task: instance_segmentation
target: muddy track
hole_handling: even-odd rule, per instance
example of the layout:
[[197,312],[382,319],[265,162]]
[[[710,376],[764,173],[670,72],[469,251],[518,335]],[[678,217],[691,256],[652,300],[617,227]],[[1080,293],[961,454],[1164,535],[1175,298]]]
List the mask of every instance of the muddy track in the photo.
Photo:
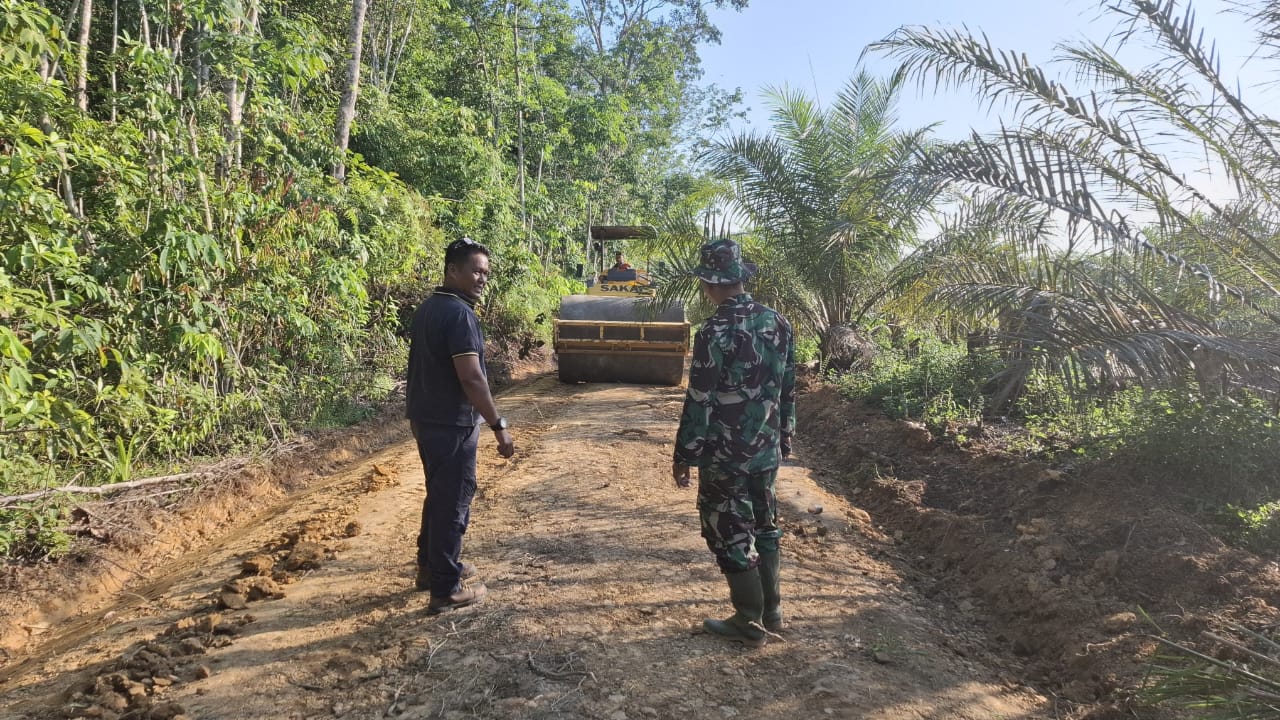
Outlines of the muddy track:
[[682,397],[680,389],[609,385],[563,386],[543,376],[505,392],[500,404],[515,426],[519,454],[510,462],[498,459],[488,436],[481,445],[480,489],[463,553],[491,591],[485,604],[436,616],[426,615],[426,596],[412,591],[413,550],[423,486],[419,460],[405,427],[401,440],[270,508],[234,532],[174,561],[112,609],[79,620],[37,655],[6,669],[0,685],[1,717],[306,718],[682,718],[689,717],[1048,718],[1045,700],[1017,682],[1015,669],[986,654],[986,639],[916,592],[888,559],[894,543],[871,526],[867,514],[819,488],[800,462],[782,469],[779,488],[784,527],[783,563],[788,632],[752,653],[697,632],[702,617],[726,613],[726,588],[699,535],[692,490],[676,490],[668,479],[670,449]]
[[[169,592],[174,585],[194,574],[200,575],[213,558],[225,553],[229,547],[240,544],[239,533],[228,533],[200,548],[183,554],[177,561],[164,566],[102,607],[56,624],[51,637],[41,642],[37,654],[0,669],[0,687],[28,671],[29,666],[43,657],[56,656],[71,649],[96,633],[108,629],[123,614],[168,602]],[[239,528],[277,527],[297,512],[297,505],[319,497],[322,503],[354,481],[359,482],[367,473],[367,462],[361,462],[359,467],[353,471],[328,476],[292,494],[286,499],[239,523]]]

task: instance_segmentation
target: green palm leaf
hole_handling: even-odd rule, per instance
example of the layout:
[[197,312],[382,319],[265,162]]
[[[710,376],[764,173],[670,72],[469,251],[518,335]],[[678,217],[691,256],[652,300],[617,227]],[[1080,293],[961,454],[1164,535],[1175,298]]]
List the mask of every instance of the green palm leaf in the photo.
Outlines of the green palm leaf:
[[[986,37],[961,29],[902,28],[873,48],[901,61],[903,74],[923,86],[973,88],[985,103],[1011,113],[1000,131],[922,153],[920,168],[963,197],[956,218],[895,271],[882,291],[900,307],[941,309],[972,324],[995,322],[1015,377],[1035,364],[1070,369],[1084,385],[1119,380],[1161,385],[1204,372],[1208,366],[1237,385],[1266,389],[1279,384],[1280,284],[1280,212],[1275,189],[1280,178],[1280,127],[1247,103],[1238,88],[1222,74],[1215,46],[1204,38],[1190,5],[1176,0],[1124,0],[1106,6],[1120,21],[1113,48],[1088,42],[1060,45],[1055,62],[1064,72],[1034,66],[1020,53],[996,49]],[[1280,2],[1256,3],[1249,15],[1257,24],[1260,56],[1274,57],[1280,45]],[[1223,199],[1221,189],[1181,170],[1194,157],[1229,179],[1236,197]],[[1155,62],[1135,69],[1119,61],[1117,50],[1137,41],[1161,51]]]
[[769,133],[742,133],[714,142],[702,158],[711,172],[731,185],[729,202],[745,226],[755,258],[763,269],[753,289],[809,330],[823,336],[831,327],[849,323],[867,298],[875,296],[908,240],[913,238],[921,213],[938,195],[936,178],[916,170],[931,150],[927,142],[928,128],[907,132],[896,128],[895,106],[906,76],[901,72],[882,80],[862,71],[851,78],[829,107],[823,107],[800,91],[786,87],[768,89],[765,96],[772,112]]

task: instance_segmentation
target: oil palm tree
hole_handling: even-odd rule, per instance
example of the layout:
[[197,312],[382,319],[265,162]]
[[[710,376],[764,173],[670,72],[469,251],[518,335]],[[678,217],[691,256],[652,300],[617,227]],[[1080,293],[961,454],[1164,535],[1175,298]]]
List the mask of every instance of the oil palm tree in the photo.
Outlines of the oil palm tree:
[[[899,270],[894,284],[901,293],[911,287],[936,309],[997,322],[1005,348],[1091,381],[1120,376],[1149,385],[1178,381],[1195,373],[1203,386],[1241,386],[1275,392],[1280,364],[1280,126],[1249,105],[1235,83],[1223,75],[1212,42],[1203,38],[1192,9],[1176,0],[1121,0],[1104,5],[1121,22],[1112,47],[1086,42],[1060,45],[1053,65],[1075,74],[1083,88],[1074,91],[1019,53],[999,50],[967,30],[904,27],[872,47],[901,61],[905,75],[927,85],[972,87],[984,103],[1003,104],[1013,112],[1000,131],[939,149],[922,158],[921,168],[968,198],[960,217]],[[1274,60],[1280,52],[1280,2],[1253,5],[1249,16],[1258,32],[1258,61]],[[1223,200],[1207,183],[1207,176],[1184,174],[1180,159],[1196,155],[1232,182],[1232,198]],[[1116,55],[1133,42],[1158,49],[1157,59],[1143,67],[1127,67]]]
[[784,87],[767,90],[766,99],[772,111],[769,133],[745,132],[714,142],[702,158],[713,174],[728,184],[727,203],[742,226],[761,269],[757,289],[803,329],[819,335],[827,351],[838,329],[846,333],[854,315],[901,257],[903,246],[914,238],[922,214],[934,198],[936,188],[914,169],[921,158],[929,128],[904,131],[896,127],[895,105],[906,75],[900,72],[881,80],[862,70],[849,80],[827,108],[802,92]]

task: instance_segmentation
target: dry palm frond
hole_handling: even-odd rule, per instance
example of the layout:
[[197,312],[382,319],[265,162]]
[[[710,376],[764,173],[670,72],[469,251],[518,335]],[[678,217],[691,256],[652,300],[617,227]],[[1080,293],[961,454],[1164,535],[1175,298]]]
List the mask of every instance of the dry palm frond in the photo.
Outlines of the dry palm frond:
[[1243,639],[1235,640],[1212,633],[1205,633],[1206,639],[1233,652],[1238,659],[1224,660],[1198,651],[1186,645],[1160,637],[1154,638],[1177,654],[1159,655],[1149,668],[1148,684],[1143,694],[1148,701],[1180,706],[1196,711],[1198,717],[1214,720],[1258,720],[1280,716],[1280,646],[1272,638],[1229,622],[1228,627]]

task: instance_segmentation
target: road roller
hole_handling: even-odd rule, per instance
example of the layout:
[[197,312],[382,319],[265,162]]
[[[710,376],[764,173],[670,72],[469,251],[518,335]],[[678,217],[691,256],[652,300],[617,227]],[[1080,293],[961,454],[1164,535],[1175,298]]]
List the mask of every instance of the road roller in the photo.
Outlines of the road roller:
[[559,316],[554,325],[554,348],[558,357],[559,379],[566,383],[589,382],[612,382],[660,385],[678,385],[682,382],[686,360],[690,347],[690,324],[686,321],[683,303],[660,304],[656,300],[656,290],[645,270],[612,268],[591,277],[586,295],[563,296]]

